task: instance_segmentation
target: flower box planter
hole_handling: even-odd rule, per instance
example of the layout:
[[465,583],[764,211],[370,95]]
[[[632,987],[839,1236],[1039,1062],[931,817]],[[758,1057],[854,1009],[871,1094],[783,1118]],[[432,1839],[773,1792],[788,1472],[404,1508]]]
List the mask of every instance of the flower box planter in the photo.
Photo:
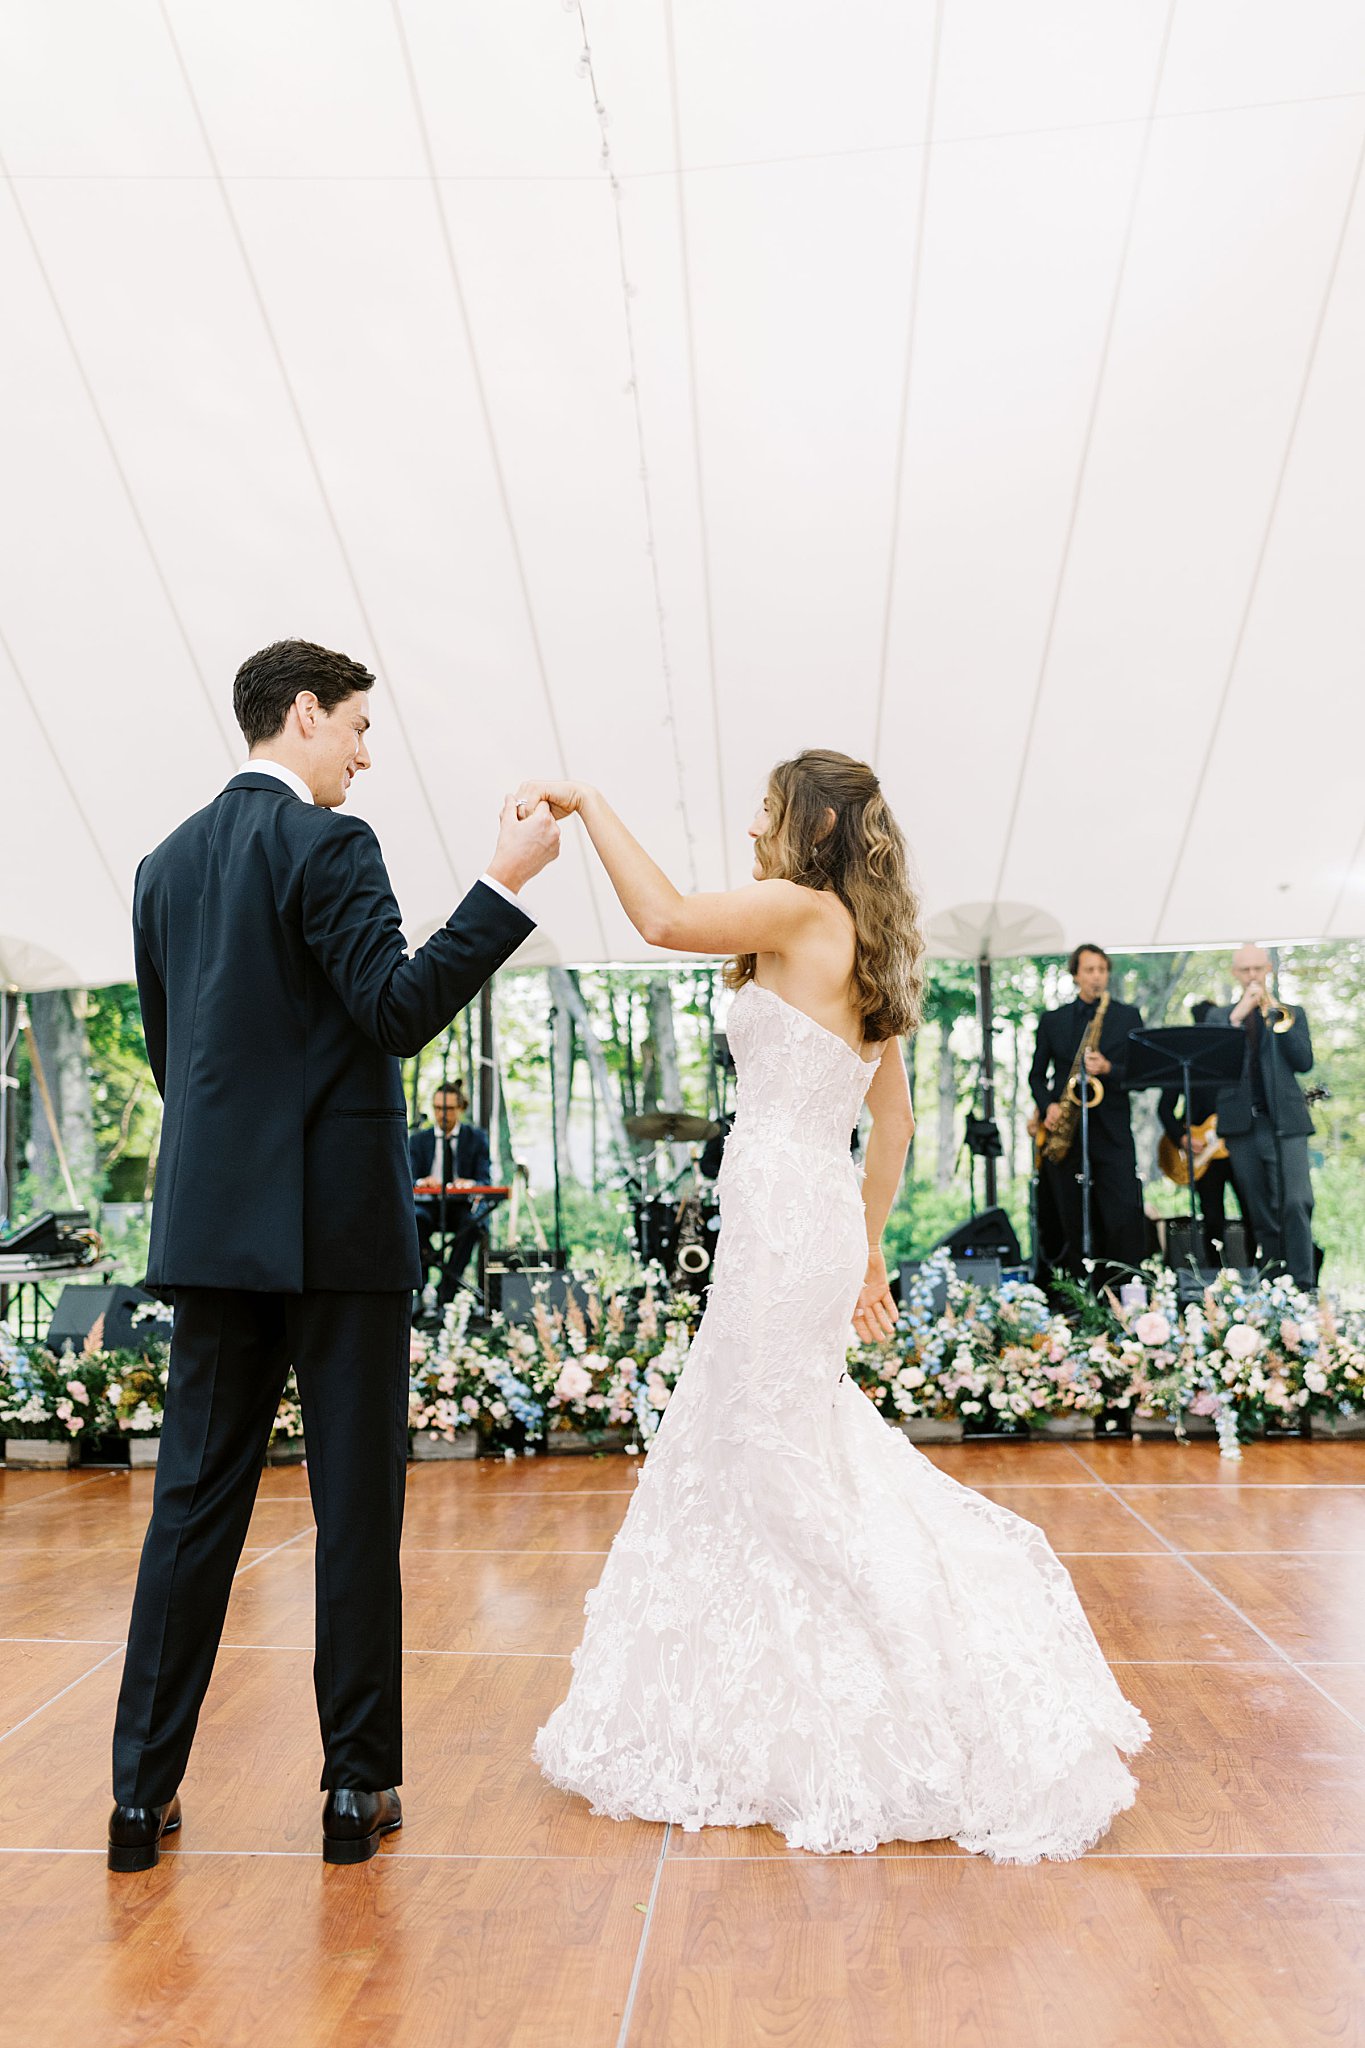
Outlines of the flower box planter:
[[1365,1437],[1365,1410],[1344,1414],[1323,1415],[1315,1413],[1311,1418],[1311,1433],[1314,1438],[1326,1438],[1343,1439]]
[[911,1417],[902,1419],[895,1425],[912,1442],[962,1442],[964,1434],[962,1421],[958,1418]]
[[286,1465],[303,1463],[306,1456],[305,1440],[301,1437],[282,1437],[270,1445],[267,1452],[267,1463],[274,1465]]
[[1184,1433],[1189,1437],[1216,1438],[1217,1434],[1216,1420],[1211,1416],[1196,1414],[1189,1410],[1184,1410],[1181,1417]]
[[130,1438],[128,1443],[130,1468],[154,1467],[158,1464],[160,1436],[140,1436]]
[[470,1460],[479,1456],[480,1446],[478,1433],[474,1427],[459,1430],[452,1439],[437,1431],[419,1430],[412,1432],[412,1456],[415,1461]]
[[69,1438],[61,1440],[21,1439],[5,1439],[5,1464],[11,1468],[24,1469],[65,1469],[75,1464],[77,1457],[77,1443]]
[[547,1434],[544,1447],[550,1454],[581,1454],[624,1450],[627,1439],[625,1430],[618,1427],[599,1430],[570,1429],[552,1429]]
[[1029,1428],[1029,1437],[1034,1441],[1094,1439],[1095,1434],[1095,1418],[1091,1415],[1074,1414],[1048,1417]]
[[1136,1438],[1166,1439],[1173,1440],[1177,1434],[1175,1418],[1167,1414],[1135,1412],[1132,1417],[1132,1435]]

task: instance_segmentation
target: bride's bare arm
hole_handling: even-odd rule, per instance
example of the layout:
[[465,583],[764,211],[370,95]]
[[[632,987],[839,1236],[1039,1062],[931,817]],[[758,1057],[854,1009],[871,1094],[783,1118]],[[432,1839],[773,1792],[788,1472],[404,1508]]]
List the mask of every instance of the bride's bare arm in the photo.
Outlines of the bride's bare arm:
[[873,1119],[867,1145],[863,1191],[869,1259],[853,1319],[858,1336],[869,1342],[892,1335],[897,1317],[881,1246],[882,1233],[899,1188],[915,1125],[906,1070],[900,1040],[887,1042],[866,1100]]
[[529,782],[516,793],[521,810],[544,799],[559,817],[577,810],[630,922],[648,944],[683,952],[723,954],[785,950],[808,925],[812,915],[810,892],[782,880],[761,881],[724,893],[683,895],[642,847],[598,790],[579,784]]

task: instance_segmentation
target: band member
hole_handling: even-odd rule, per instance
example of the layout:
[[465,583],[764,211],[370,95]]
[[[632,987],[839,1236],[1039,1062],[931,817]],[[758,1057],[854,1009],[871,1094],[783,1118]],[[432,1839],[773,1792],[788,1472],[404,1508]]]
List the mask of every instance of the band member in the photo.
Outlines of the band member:
[[[1096,1279],[1115,1277],[1104,1268],[1138,1266],[1145,1253],[1145,1224],[1125,1080],[1128,1038],[1143,1022],[1136,1007],[1111,999],[1106,1008],[1096,1047],[1084,1054],[1084,1076],[1102,1083],[1104,1096],[1089,1116],[1091,1250]],[[1054,1130],[1063,1114],[1063,1099],[1078,1050],[1108,988],[1111,961],[1101,946],[1087,944],[1077,947],[1066,964],[1077,990],[1073,1001],[1040,1017],[1029,1085],[1039,1114],[1033,1129]],[[1040,1219],[1052,1215],[1059,1242],[1046,1243],[1049,1232],[1043,1228],[1045,1263],[1086,1280],[1082,1258],[1081,1144],[1078,1131],[1063,1161],[1043,1160]]]
[[[1231,1161],[1225,1150],[1222,1155],[1210,1158],[1196,1179],[1196,1194],[1208,1244],[1222,1252],[1227,1240],[1226,1196],[1229,1189],[1237,1196],[1239,1213],[1245,1215],[1245,1207],[1238,1192],[1232,1170]],[[1158,1117],[1164,1134],[1183,1156],[1186,1148],[1186,1111],[1181,1088],[1163,1089],[1158,1101]],[[1217,1114],[1218,1087],[1192,1087],[1188,1115],[1190,1124],[1196,1129]],[[1191,1017],[1196,1026],[1205,1023],[1214,1005],[1206,999],[1191,1004]]]
[[[486,1185],[493,1181],[488,1133],[468,1120],[469,1099],[462,1080],[438,1087],[432,1099],[433,1123],[409,1133],[409,1154],[414,1183],[431,1182],[438,1189],[460,1180]],[[444,1306],[457,1290],[483,1229],[486,1209],[459,1196],[446,1196],[445,1209],[446,1247],[437,1294]],[[417,1196],[415,1203],[420,1255],[424,1277],[440,1262],[433,1249],[433,1235],[441,1228],[441,1205],[438,1194]]]
[[1268,993],[1272,964],[1266,949],[1246,944],[1234,955],[1233,973],[1243,992],[1235,1004],[1210,1009],[1208,1023],[1242,1030],[1246,1042],[1240,1079],[1220,1089],[1217,1102],[1218,1128],[1228,1147],[1232,1171],[1264,1266],[1286,1267],[1296,1284],[1309,1289],[1317,1283],[1311,1220],[1313,1205],[1307,1139],[1315,1127],[1295,1077],[1312,1069],[1313,1057],[1309,1027],[1302,1008],[1282,1009]]

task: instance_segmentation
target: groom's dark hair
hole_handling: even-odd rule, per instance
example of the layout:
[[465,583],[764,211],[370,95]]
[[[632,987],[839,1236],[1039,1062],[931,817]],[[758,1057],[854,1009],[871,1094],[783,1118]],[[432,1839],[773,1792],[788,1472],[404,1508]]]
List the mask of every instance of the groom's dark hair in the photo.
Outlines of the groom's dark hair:
[[240,667],[235,678],[233,696],[234,713],[249,747],[277,736],[283,729],[289,708],[300,691],[311,690],[327,713],[353,694],[371,689],[376,677],[361,664],[341,654],[302,640],[286,640],[274,643],[249,657]]

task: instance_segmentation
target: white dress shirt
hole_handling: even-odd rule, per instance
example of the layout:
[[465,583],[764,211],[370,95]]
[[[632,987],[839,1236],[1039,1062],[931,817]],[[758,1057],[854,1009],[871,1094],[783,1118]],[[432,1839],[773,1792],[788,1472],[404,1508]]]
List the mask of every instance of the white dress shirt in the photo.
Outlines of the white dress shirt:
[[[275,777],[303,801],[312,804],[316,801],[311,791],[301,776],[286,766],[271,759],[252,757],[235,774],[257,773]],[[529,916],[516,894],[484,871],[478,878],[481,883]]]

